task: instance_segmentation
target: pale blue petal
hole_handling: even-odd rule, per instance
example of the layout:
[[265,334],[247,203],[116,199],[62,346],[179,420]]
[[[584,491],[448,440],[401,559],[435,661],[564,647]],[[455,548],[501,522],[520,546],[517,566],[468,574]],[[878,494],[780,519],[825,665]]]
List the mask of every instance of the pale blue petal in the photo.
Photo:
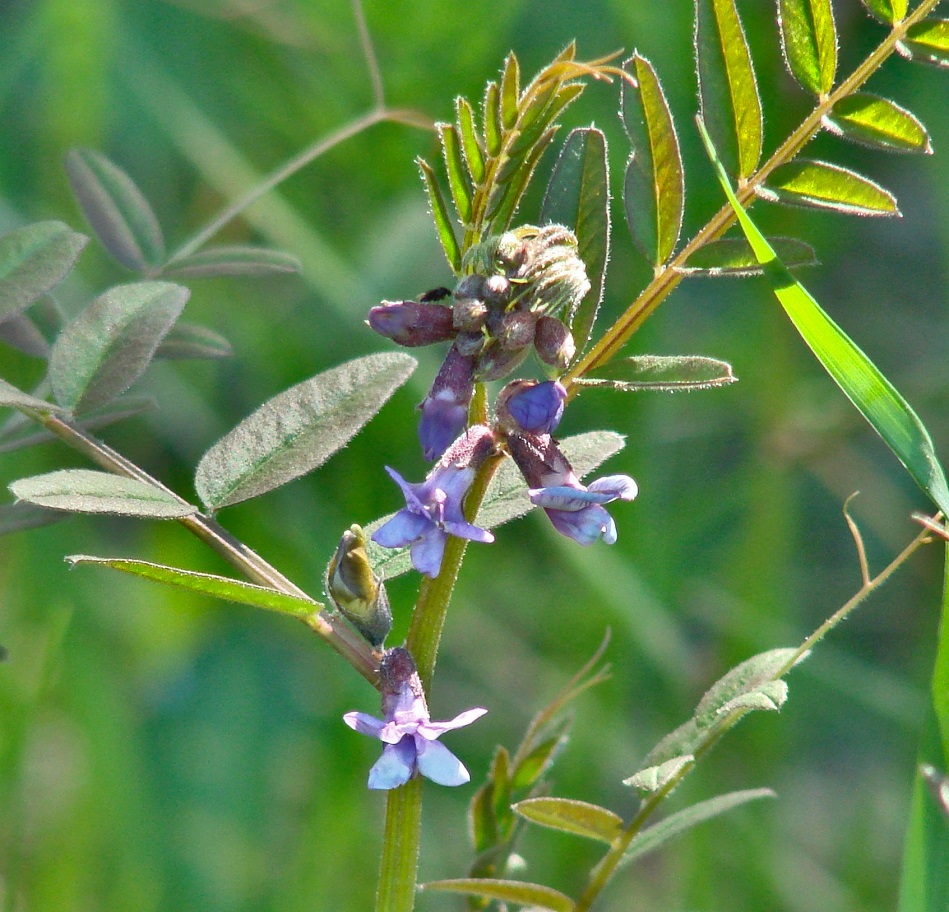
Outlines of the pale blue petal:
[[397,744],[391,744],[386,746],[380,758],[369,771],[368,788],[375,790],[386,790],[395,788],[407,782],[414,772],[416,758],[415,739],[411,736],[406,736]]
[[351,712],[344,715],[343,720],[349,727],[362,734],[372,737],[379,738],[382,731],[386,724],[384,721],[362,712]]
[[437,741],[416,738],[418,770],[426,777],[438,784],[446,786],[457,786],[462,785],[470,781],[470,775],[465,767],[451,751]]
[[418,540],[433,525],[424,517],[403,509],[371,535],[372,540],[383,547],[392,548],[404,547]]
[[463,712],[452,719],[447,721],[438,721],[422,723],[418,728],[418,734],[428,740],[435,740],[446,731],[456,729],[471,724],[487,712],[486,708],[474,708]]
[[613,498],[628,501],[634,500],[638,493],[638,486],[632,477],[624,475],[602,477],[590,483],[588,487],[589,492],[609,493]]
[[417,571],[432,578],[436,577],[439,573],[446,541],[446,534],[441,530],[429,524],[429,534],[413,543],[411,550],[411,557],[413,565]]

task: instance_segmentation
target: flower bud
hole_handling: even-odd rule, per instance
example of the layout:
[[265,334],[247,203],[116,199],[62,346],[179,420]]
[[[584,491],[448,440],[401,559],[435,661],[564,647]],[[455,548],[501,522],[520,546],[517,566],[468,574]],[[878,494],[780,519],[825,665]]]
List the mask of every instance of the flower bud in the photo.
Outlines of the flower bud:
[[544,363],[557,368],[559,372],[563,372],[574,358],[576,353],[576,344],[570,331],[561,320],[551,316],[543,315],[537,321],[534,339],[535,350],[539,359]]
[[452,307],[454,329],[463,332],[478,332],[484,324],[488,313],[488,307],[482,300],[472,297],[459,297],[455,296]]
[[528,432],[532,434],[550,435],[559,424],[563,413],[567,393],[563,385],[556,381],[541,382],[518,380],[510,383],[499,393],[495,406],[498,422],[501,428],[508,433]]
[[448,340],[454,337],[455,333],[452,310],[442,304],[414,301],[403,301],[399,302],[384,302],[380,305],[372,308],[369,313],[368,324],[375,331],[381,335],[407,347],[418,347]]
[[380,647],[391,629],[392,623],[391,611],[382,579],[373,573],[366,549],[366,539],[361,526],[354,524],[343,535],[327,569],[325,583],[327,591],[336,606],[373,647]]
[[464,355],[453,345],[434,380],[431,389],[421,405],[421,416],[418,431],[424,457],[431,461],[439,458],[445,450],[460,433],[467,422],[469,404],[474,390],[473,359]]

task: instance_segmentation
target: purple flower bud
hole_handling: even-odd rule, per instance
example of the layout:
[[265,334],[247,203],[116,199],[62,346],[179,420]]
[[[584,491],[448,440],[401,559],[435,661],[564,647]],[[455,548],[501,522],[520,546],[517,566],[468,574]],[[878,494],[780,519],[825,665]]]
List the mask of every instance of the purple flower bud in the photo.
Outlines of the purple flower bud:
[[561,371],[565,370],[576,354],[576,344],[570,331],[559,319],[544,314],[538,319],[534,339],[535,350],[539,359],[544,363],[552,366]]
[[500,422],[505,429],[515,432],[527,431],[533,434],[550,435],[559,424],[563,413],[567,392],[559,381],[538,382],[521,380],[510,383],[502,390],[497,399],[495,408]]
[[428,394],[421,405],[421,416],[418,431],[424,457],[430,461],[438,459],[453,440],[461,433],[467,421],[469,404],[474,390],[473,359],[461,354],[456,346],[452,346],[436,377]]
[[343,718],[345,723],[357,732],[380,740],[385,744],[382,755],[370,771],[368,785],[369,789],[386,790],[400,786],[419,773],[440,785],[457,786],[470,782],[470,775],[462,763],[437,740],[445,732],[471,724],[487,712],[484,708],[470,709],[447,721],[431,722],[424,694],[411,654],[402,647],[387,651],[379,668],[383,698],[383,720],[361,712],[349,712]]
[[369,313],[368,324],[375,332],[405,347],[418,347],[448,340],[454,337],[455,331],[453,325],[451,309],[441,304],[415,301],[403,301],[399,302],[387,302],[372,308]]

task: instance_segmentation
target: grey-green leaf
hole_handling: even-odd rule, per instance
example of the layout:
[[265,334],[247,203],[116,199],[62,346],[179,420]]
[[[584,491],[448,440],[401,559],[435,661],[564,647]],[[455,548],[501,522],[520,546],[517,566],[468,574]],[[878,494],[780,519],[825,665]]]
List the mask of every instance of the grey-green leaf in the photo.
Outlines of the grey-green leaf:
[[45,508],[23,501],[0,505],[0,535],[9,534],[41,527],[62,521],[67,518],[67,514],[62,512]]
[[889,100],[866,93],[855,93],[840,100],[821,122],[828,130],[848,140],[874,148],[895,152],[931,154],[933,150],[925,127],[912,113]]
[[197,469],[195,483],[200,498],[207,507],[215,510],[263,494],[316,468],[347,443],[358,430],[375,415],[396,389],[410,376],[417,362],[408,355],[396,352],[371,355],[350,361],[294,386],[268,401],[213,446],[202,458]]
[[694,717],[698,727],[703,728],[713,723],[723,709],[739,697],[759,691],[763,686],[772,683],[786,672],[797,651],[793,648],[781,648],[767,651],[752,657],[731,669],[707,691],[697,706]]
[[319,611],[323,606],[318,602],[283,593],[267,587],[225,577],[181,569],[139,560],[94,557],[85,555],[72,555],[65,558],[72,565],[92,565],[105,567],[154,581],[228,601],[260,608],[295,617],[305,618]]
[[643,760],[643,768],[660,765],[668,761],[683,755],[692,754],[701,744],[705,734],[698,729],[694,719],[690,719],[662,738]]
[[18,499],[43,507],[70,512],[101,514],[115,514],[145,518],[166,519],[183,517],[196,513],[197,508],[182,501],[169,492],[141,481],[104,472],[81,469],[67,469],[21,479],[11,484],[10,489]]
[[647,390],[671,392],[682,390],[706,389],[727,385],[737,381],[728,362],[702,356],[664,356],[642,355],[615,360],[574,381],[577,385],[591,387],[602,387],[624,391],[638,391]]
[[283,251],[255,246],[228,245],[209,248],[187,256],[171,260],[162,271],[164,275],[193,278],[224,276],[248,276],[257,277],[275,274],[297,273],[301,271],[299,258]]
[[873,363],[826,314],[817,302],[783,265],[754,223],[737,201],[706,134],[703,136],[724,191],[736,213],[740,224],[772,284],[773,291],[798,331],[828,373],[900,460],[914,479],[944,513],[949,513],[949,485],[928,431],[907,402]]
[[70,271],[88,240],[86,236],[75,232],[62,222],[45,221],[30,224],[6,233],[0,239],[0,320],[19,313],[59,283]]
[[623,783],[636,789],[641,793],[650,794],[662,789],[694,765],[695,760],[693,754],[685,754],[667,760],[660,764],[643,768],[627,779],[623,780]]
[[765,185],[757,188],[758,195],[763,199],[784,204],[831,210],[844,214],[868,216],[900,216],[895,197],[876,183],[846,168],[818,161],[799,159],[780,166],[770,174]]
[[24,408],[43,412],[56,413],[64,411],[59,407],[21,391],[0,378],[0,407]]
[[48,358],[50,350],[50,345],[47,339],[35,321],[34,322],[27,313],[22,312],[0,319],[0,339],[12,347],[32,357]]
[[731,792],[703,801],[672,814],[637,834],[623,858],[623,864],[627,864],[656,850],[675,837],[699,824],[714,818],[732,809],[756,800],[777,797],[772,790],[764,788]]
[[120,168],[103,155],[92,150],[76,148],[71,150],[66,157],[66,169],[71,187],[90,226],[107,251],[121,264],[136,272],[150,272],[161,266],[165,257],[165,247],[160,226],[150,205],[132,179]]
[[178,321],[165,336],[156,351],[155,357],[173,360],[196,359],[217,359],[229,357],[234,353],[228,340],[214,331],[204,326]]
[[86,411],[109,401],[126,390],[147,368],[162,340],[178,318],[189,296],[188,288],[171,283],[156,280],[114,287],[97,298],[66,327],[55,342],[50,356],[49,377],[56,400],[67,408]]
[[548,912],[570,912],[574,907],[573,901],[563,893],[542,885],[515,881],[483,878],[469,878],[429,882],[419,886],[423,890],[455,893],[529,906],[534,910],[548,910]]
[[622,82],[622,118],[634,152],[628,164],[624,184],[624,208],[633,239],[648,261],[655,267],[665,263],[672,255],[680,233],[684,208],[684,177],[678,141],[672,117],[659,80],[650,62],[636,53],[624,66],[635,78],[636,86]]
[[911,60],[936,66],[940,68],[949,68],[949,19],[930,19],[913,24],[908,30],[903,40],[897,43],[897,50],[904,56]]
[[788,67],[804,88],[819,96],[823,96],[830,92],[834,82],[837,62],[837,37],[831,0],[779,0],[779,17],[783,50]]
[[578,240],[578,253],[586,268],[591,288],[574,313],[568,315],[569,326],[580,355],[589,340],[603,294],[610,241],[608,157],[605,137],[601,131],[591,127],[572,131],[565,142],[547,187],[541,211],[541,224],[559,224],[572,228]]
[[[678,271],[687,276],[708,277],[744,277],[764,274],[763,270],[750,245],[744,237],[734,238],[721,238],[708,242],[692,254]],[[803,241],[793,238],[773,237],[768,240],[789,269],[817,265],[818,261],[813,247]]]
[[513,805],[513,809],[521,816],[534,823],[550,828],[604,842],[611,843],[619,834],[622,827],[622,819],[615,813],[600,806],[577,800],[554,797],[539,797],[523,800]]
[[763,130],[761,104],[748,46],[734,0],[696,0],[695,41],[701,115],[729,170],[741,179],[747,178],[754,172],[761,155]]

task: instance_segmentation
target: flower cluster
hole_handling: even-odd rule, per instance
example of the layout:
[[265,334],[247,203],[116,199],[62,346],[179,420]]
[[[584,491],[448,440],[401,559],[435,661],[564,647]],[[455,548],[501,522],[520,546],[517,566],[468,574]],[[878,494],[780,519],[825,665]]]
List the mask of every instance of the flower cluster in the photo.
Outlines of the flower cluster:
[[488,239],[467,251],[462,266],[463,276],[452,293],[444,287],[422,296],[418,301],[384,302],[370,311],[368,323],[375,331],[404,346],[413,347],[451,340],[452,346],[421,407],[419,434],[424,456],[430,460],[438,459],[464,427],[475,382],[501,379],[515,369],[533,348],[542,364],[562,372],[576,352],[573,339],[560,315],[570,316],[591,288],[583,262],[577,254],[577,238],[563,226],[552,225],[543,227],[525,226]]

